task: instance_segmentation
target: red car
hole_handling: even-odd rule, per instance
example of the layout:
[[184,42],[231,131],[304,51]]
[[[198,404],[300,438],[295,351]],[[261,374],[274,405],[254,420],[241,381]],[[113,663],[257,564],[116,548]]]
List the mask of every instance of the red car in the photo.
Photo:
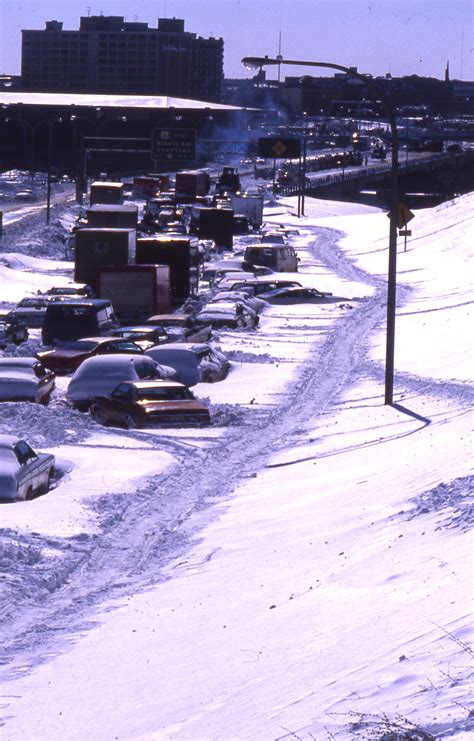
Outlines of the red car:
[[85,359],[98,355],[106,355],[122,353],[133,354],[143,354],[144,350],[139,344],[127,339],[111,337],[94,337],[80,339],[65,343],[55,349],[37,352],[36,356],[43,364],[47,368],[59,375],[75,371]]

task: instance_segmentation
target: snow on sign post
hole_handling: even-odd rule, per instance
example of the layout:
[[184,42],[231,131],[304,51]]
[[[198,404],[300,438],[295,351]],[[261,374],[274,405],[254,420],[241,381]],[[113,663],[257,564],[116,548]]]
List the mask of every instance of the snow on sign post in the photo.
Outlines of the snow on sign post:
[[196,129],[157,128],[152,131],[151,148],[151,158],[156,161],[171,162],[190,161],[195,159],[196,149]]

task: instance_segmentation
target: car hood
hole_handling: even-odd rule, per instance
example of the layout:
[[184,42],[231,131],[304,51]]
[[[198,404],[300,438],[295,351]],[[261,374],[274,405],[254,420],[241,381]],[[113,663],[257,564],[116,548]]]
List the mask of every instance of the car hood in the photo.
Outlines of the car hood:
[[60,350],[54,350],[38,353],[38,358],[41,360],[51,361],[62,360],[66,360],[80,356],[89,354],[91,352],[88,350],[72,350],[62,349]]

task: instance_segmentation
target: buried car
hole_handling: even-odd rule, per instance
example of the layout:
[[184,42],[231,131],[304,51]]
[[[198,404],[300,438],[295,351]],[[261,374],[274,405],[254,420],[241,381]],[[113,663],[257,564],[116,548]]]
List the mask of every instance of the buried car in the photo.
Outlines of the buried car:
[[[113,331],[112,336],[130,340],[145,350],[157,344],[164,344],[171,341],[174,337],[164,327],[160,326],[132,325],[134,326],[124,326]],[[182,337],[181,332],[177,336]]]
[[53,455],[45,453],[36,453],[25,440],[9,435],[0,435],[0,502],[11,502],[31,499],[35,496],[47,492],[51,487],[55,471],[55,459]]
[[165,379],[174,379],[176,374],[175,369],[161,365],[151,358],[144,355],[126,354],[118,354],[107,356],[97,356],[86,359],[75,372],[72,377],[66,392],[66,399],[74,407],[83,411],[88,409],[90,400],[95,397],[109,395],[119,383],[127,381]]
[[259,318],[255,311],[251,310],[241,302],[231,302],[219,301],[215,303],[209,302],[196,316],[196,321],[205,324],[209,325],[213,328],[229,328],[233,329],[254,328],[258,326],[259,322]]
[[279,279],[268,280],[264,278],[260,279],[257,278],[253,280],[241,281],[237,281],[225,289],[231,291],[245,291],[259,297],[264,293],[277,288],[293,286],[302,287],[298,281]]
[[9,343],[20,344],[28,339],[28,328],[27,323],[18,317],[15,311],[7,309],[0,309],[0,348],[5,348]]
[[5,357],[0,359],[0,401],[30,401],[44,404],[48,403],[55,385],[55,374],[47,370],[41,362],[33,357]]
[[42,327],[47,307],[54,299],[52,296],[36,296],[32,297],[24,297],[17,305],[15,311],[16,316],[21,320],[26,323],[28,327]]
[[140,428],[148,425],[169,426],[210,425],[210,413],[206,406],[195,398],[192,393],[185,385],[178,382],[164,381],[127,381],[119,384],[109,396],[95,398],[91,400],[90,411],[93,418],[100,424],[114,424],[123,426],[127,428]]
[[284,304],[286,305],[302,303],[323,303],[332,297],[332,293],[328,292],[322,292],[314,288],[291,286],[271,290],[260,294],[260,297],[270,304]]
[[192,386],[200,382],[214,383],[224,379],[228,373],[231,365],[225,354],[206,343],[172,343],[170,344],[151,348],[145,352],[156,361],[164,365],[173,367],[177,374],[177,380],[188,386]]
[[54,349],[37,352],[36,356],[46,367],[59,374],[63,374],[74,371],[88,358],[99,355],[107,355],[124,353],[129,354],[143,354],[143,348],[130,339],[105,337],[90,337],[64,343]]

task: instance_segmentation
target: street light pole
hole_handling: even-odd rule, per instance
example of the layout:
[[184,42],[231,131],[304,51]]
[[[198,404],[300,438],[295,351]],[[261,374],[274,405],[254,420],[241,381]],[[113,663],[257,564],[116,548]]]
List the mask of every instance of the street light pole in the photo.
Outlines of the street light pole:
[[53,121],[49,120],[47,121],[48,127],[48,149],[47,172],[47,191],[46,214],[46,224],[49,225],[50,223],[51,197],[51,179],[52,157],[52,133]]
[[263,57],[243,57],[242,62],[247,68],[258,69],[264,66],[278,66],[282,64],[297,66],[304,66],[334,69],[345,73],[359,80],[367,86],[377,100],[381,102],[389,123],[391,135],[391,146],[392,152],[390,177],[391,181],[390,218],[388,258],[387,301],[386,336],[385,379],[385,404],[393,405],[394,365],[395,319],[396,309],[396,271],[397,249],[397,229],[399,192],[398,179],[398,136],[395,112],[388,98],[371,77],[358,73],[355,69],[334,63],[315,61],[288,60],[279,55],[275,58]]

